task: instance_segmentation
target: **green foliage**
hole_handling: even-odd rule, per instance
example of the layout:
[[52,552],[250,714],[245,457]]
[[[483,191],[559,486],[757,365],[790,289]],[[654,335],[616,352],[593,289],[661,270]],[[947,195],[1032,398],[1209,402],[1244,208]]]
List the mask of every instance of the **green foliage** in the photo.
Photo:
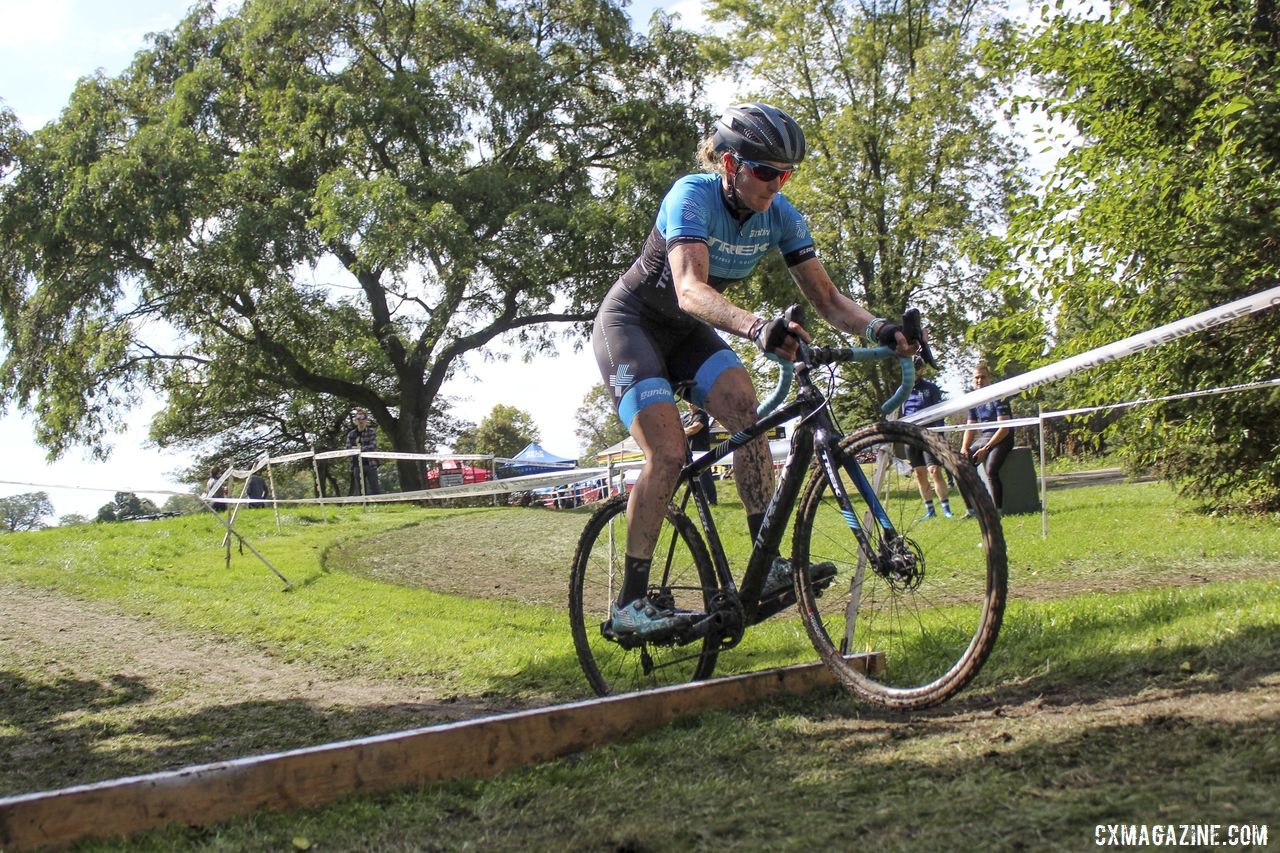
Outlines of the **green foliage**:
[[168,514],[185,515],[205,512],[205,505],[196,495],[170,495],[160,508],[161,512]]
[[[1004,41],[1007,27],[993,4],[934,1],[904,5],[849,4],[827,0],[713,0],[707,13],[733,33],[715,46],[717,59],[749,80],[759,96],[793,113],[805,131],[810,153],[785,192],[808,217],[823,261],[837,283],[873,312],[892,318],[912,304],[924,310],[938,355],[947,362],[961,360],[965,330],[974,319],[992,315],[1002,307],[980,287],[983,277],[1003,261],[991,237],[1002,229],[1008,207],[1025,187],[1020,174],[1022,151],[997,124],[996,111],[1007,90],[1007,75],[989,61],[992,41]],[[870,417],[897,384],[896,373],[885,367],[856,373],[860,417]],[[760,300],[779,308],[796,300],[795,290],[775,263],[758,282]]]
[[[1011,230],[1011,249],[1020,264],[1004,282],[1009,291],[1036,294],[1028,310],[1055,319],[1038,359],[1055,360],[1215,306],[1275,284],[1280,268],[1280,171],[1280,14],[1269,4],[1175,0],[1165,4],[1115,3],[1108,14],[1048,14],[1040,30],[1019,56],[1047,91],[1023,105],[1069,128],[1077,137],[1052,174],[1041,202],[1022,209]],[[1280,392],[1246,392],[1143,407],[1115,420],[1109,430],[1135,466],[1156,466],[1206,504],[1280,508]],[[1280,372],[1280,327],[1274,315],[1263,314],[1168,344],[1067,381],[1059,392],[1074,405],[1103,404],[1270,379]],[[1026,348],[1005,354],[1026,359]]]
[[529,444],[540,440],[540,433],[531,415],[521,409],[503,404],[497,404],[475,429],[460,434],[454,448],[455,452],[463,454],[491,454],[499,457],[512,458]]
[[160,510],[151,499],[141,498],[131,492],[117,492],[112,502],[105,504],[98,510],[95,520],[99,522],[110,522],[130,520],[147,516],[155,516]]
[[[250,0],[220,19],[210,2],[195,8],[174,31],[159,34],[120,77],[83,79],[58,121],[29,134],[1,115],[0,303],[5,335],[0,400],[33,408],[38,440],[55,455],[79,441],[102,451],[104,430],[146,385],[167,394],[169,407],[152,432],[157,441],[190,444],[219,437],[226,451],[304,449],[304,436],[330,438],[337,411],[363,405],[396,450],[419,451],[448,431],[438,400],[442,384],[474,353],[504,334],[531,349],[551,347],[564,323],[580,329],[651,224],[652,211],[707,121],[695,107],[704,69],[691,40],[658,18],[647,37],[636,35],[615,0],[445,0],[423,5],[363,0]],[[405,488],[420,486],[421,468],[407,463],[399,469]]]
[[45,525],[42,519],[53,514],[53,508],[47,492],[37,491],[0,498],[0,528],[7,532],[11,532],[42,529]]
[[576,413],[577,427],[574,431],[583,446],[579,457],[589,463],[600,451],[628,438],[629,432],[618,417],[613,395],[604,385],[599,384],[592,387],[585,396]]

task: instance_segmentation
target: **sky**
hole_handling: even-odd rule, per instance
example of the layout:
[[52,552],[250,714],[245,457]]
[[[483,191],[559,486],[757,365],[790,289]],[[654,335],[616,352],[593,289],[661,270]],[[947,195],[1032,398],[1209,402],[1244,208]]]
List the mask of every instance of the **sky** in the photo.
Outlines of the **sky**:
[[[189,0],[39,0],[0,0],[0,98],[29,132],[58,117],[77,80],[100,69],[111,77],[124,70],[150,33],[173,29],[191,7]],[[74,447],[52,464],[34,440],[34,420],[13,408],[0,414],[0,446],[6,448],[8,461],[0,475],[0,496],[43,490],[49,494],[56,518],[69,513],[91,517],[119,491],[132,491],[163,504],[168,492],[187,491],[173,477],[190,462],[182,453],[163,452],[146,444],[147,424],[160,405],[153,398],[128,414],[119,425],[122,431],[109,442],[113,449],[107,462],[94,460]],[[539,428],[542,446],[554,454],[571,457],[579,452],[574,414],[599,375],[589,348],[575,352],[567,344],[558,357],[542,357],[526,364],[516,353],[504,364],[475,362],[472,375],[445,387],[443,392],[460,400],[454,414],[476,424],[500,402],[529,412]],[[686,25],[695,26],[700,18],[696,0],[674,3],[641,0],[630,5],[632,15],[644,26],[653,10],[660,7],[679,12]]]

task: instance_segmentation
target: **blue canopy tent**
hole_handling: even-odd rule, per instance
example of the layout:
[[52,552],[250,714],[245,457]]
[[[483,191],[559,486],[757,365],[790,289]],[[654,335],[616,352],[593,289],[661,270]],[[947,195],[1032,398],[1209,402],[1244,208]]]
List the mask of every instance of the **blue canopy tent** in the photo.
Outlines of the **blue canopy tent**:
[[550,453],[536,443],[530,443],[507,463],[503,463],[500,467],[501,476],[506,477],[545,473],[558,469],[572,469],[576,467],[576,459],[560,457]]

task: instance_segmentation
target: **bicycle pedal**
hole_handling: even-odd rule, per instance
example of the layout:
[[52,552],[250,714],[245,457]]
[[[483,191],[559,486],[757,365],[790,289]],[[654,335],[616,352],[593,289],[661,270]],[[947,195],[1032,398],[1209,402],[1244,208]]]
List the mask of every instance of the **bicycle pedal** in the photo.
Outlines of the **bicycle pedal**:
[[[770,598],[761,600],[757,607],[755,619],[752,624],[758,623],[796,604],[796,597],[793,589],[789,588],[780,591]],[[826,590],[832,585],[837,575],[837,570],[834,564],[828,563],[820,563],[813,567],[812,593],[815,598],[821,598]]]

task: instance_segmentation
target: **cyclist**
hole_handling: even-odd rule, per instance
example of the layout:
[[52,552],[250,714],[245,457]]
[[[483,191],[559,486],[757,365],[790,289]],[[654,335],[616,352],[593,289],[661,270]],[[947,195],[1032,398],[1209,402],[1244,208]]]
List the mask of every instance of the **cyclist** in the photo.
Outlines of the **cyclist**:
[[[668,192],[637,260],[613,285],[599,309],[593,331],[593,349],[607,388],[612,390],[619,415],[645,454],[645,463],[628,501],[625,578],[611,615],[613,633],[642,638],[667,633],[692,617],[647,597],[650,558],[685,455],[685,441],[672,384],[692,381],[689,397],[730,431],[740,431],[755,421],[756,395],[747,371],[716,330],[753,341],[761,351],[789,360],[795,357],[797,337],[809,341],[808,332],[798,323],[760,317],[733,304],[721,294],[727,286],[748,276],[766,252],[778,247],[797,285],[817,311],[836,328],[894,348],[904,356],[915,352],[897,324],[875,317],[840,292],[817,257],[806,220],[779,191],[806,156],[805,136],[793,118],[769,104],[749,103],[728,108],[699,148],[698,159],[705,172],[681,177]],[[761,438],[734,451],[735,481],[754,541],[772,490],[772,466],[767,441]],[[777,558],[764,585],[763,600],[791,586],[789,562]]]

